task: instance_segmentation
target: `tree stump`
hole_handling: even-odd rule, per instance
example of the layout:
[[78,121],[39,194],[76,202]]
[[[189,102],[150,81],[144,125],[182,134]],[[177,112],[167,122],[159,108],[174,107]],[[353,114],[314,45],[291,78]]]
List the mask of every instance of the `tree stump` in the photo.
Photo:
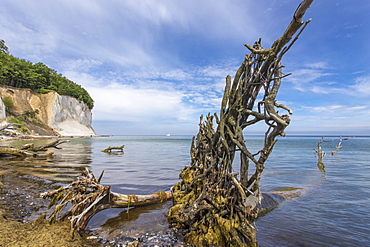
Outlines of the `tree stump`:
[[[258,206],[261,201],[260,182],[265,163],[277,141],[276,136],[286,136],[284,131],[290,122],[289,115],[293,113],[288,107],[277,103],[276,98],[282,79],[287,76],[282,73],[282,66],[280,62],[283,56],[291,47],[310,20],[303,24],[302,19],[305,12],[314,0],[305,0],[299,6],[295,12],[292,20],[282,37],[275,41],[270,49],[263,49],[260,39],[252,46],[244,44],[251,53],[246,55],[244,60],[234,77],[233,82],[230,76],[226,76],[226,83],[219,116],[208,114],[205,120],[201,115],[198,134],[193,139],[191,147],[191,164],[183,169],[180,174],[180,181],[172,188],[174,205],[168,212],[168,218],[171,225],[182,230],[188,243],[195,246],[257,246],[256,237],[256,229],[253,224],[258,215]],[[259,122],[264,122],[267,126],[263,147],[255,155],[249,151],[243,132],[245,128],[253,125]],[[233,167],[234,158],[237,153],[241,156],[239,167]],[[281,115],[278,110],[286,110],[288,114]],[[298,29],[298,34],[293,38]],[[254,169],[249,164],[254,164]]]

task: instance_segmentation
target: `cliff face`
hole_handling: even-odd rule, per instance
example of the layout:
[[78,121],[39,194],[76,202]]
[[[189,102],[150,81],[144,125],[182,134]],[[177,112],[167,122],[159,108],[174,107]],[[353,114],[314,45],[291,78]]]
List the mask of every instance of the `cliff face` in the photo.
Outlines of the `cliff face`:
[[1,99],[0,97],[0,121],[1,121],[5,120],[6,116],[6,111],[5,106],[2,100]]
[[[12,99],[14,105],[13,112],[17,114],[22,114],[27,111],[33,111],[38,110],[37,118],[38,118],[45,124],[51,128],[60,135],[65,136],[86,136],[95,135],[95,133],[91,126],[92,118],[92,114],[87,105],[70,96],[62,96],[53,91],[46,94],[32,94],[31,90],[27,89],[22,89],[0,86],[0,97],[3,98],[7,97]],[[1,111],[0,113],[0,120],[1,118]]]

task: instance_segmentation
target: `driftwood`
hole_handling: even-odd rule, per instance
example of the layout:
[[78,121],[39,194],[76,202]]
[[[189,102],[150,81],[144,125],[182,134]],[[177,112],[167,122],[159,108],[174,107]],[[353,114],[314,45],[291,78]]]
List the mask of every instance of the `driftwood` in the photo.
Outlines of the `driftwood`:
[[63,143],[69,142],[69,140],[57,140],[55,141],[54,141],[45,145],[35,147],[34,148],[32,144],[30,145],[32,145],[28,150],[35,152],[41,151],[45,151],[48,149],[46,148],[50,148],[53,147],[51,148],[61,149],[61,148],[57,146]]
[[[191,147],[191,164],[183,169],[180,175],[181,182],[177,183],[173,188],[174,205],[168,213],[168,219],[172,226],[183,230],[187,243],[196,246],[257,246],[255,236],[256,230],[253,224],[258,215],[258,205],[261,201],[260,182],[265,163],[277,141],[275,137],[285,135],[284,129],[290,124],[289,116],[280,114],[278,110],[286,110],[289,114],[293,114],[288,107],[277,103],[276,98],[282,79],[287,76],[282,73],[281,59],[294,43],[309,21],[303,23],[301,18],[314,0],[305,0],[298,7],[294,14],[293,19],[281,38],[275,41],[270,49],[263,49],[260,39],[253,46],[245,45],[251,53],[246,55],[244,61],[236,73],[233,80],[227,75],[224,94],[221,105],[220,116],[208,114],[205,120],[201,116],[198,135],[193,139]],[[243,132],[246,127],[254,125],[259,122],[265,123],[267,127],[264,143],[262,149],[254,154],[249,151]],[[238,152],[240,156],[240,164],[238,168],[233,167],[234,157]],[[263,96],[258,99],[260,92]],[[298,34],[293,38],[298,29]],[[249,166],[254,163],[254,168]]]
[[[321,146],[322,143],[325,142],[332,142],[333,140],[326,141],[324,137],[322,137],[320,141],[319,141],[317,145],[317,149],[314,149],[315,153],[316,152],[318,160],[317,165],[318,169],[322,172],[323,176],[324,180],[325,178],[325,166],[323,161],[324,157],[326,154],[323,150]],[[340,137],[339,141],[335,149],[336,150],[331,151],[331,154],[332,156],[337,152],[343,147],[342,144],[343,141],[351,138],[353,137],[344,138]]]
[[30,155],[34,155],[29,152],[25,151],[21,149],[9,147],[1,147],[0,150],[0,155],[5,155],[19,157],[24,157]]
[[[105,209],[112,208],[127,208],[154,204],[165,201],[173,196],[170,192],[159,191],[154,194],[148,195],[127,195],[113,192],[110,190],[110,186],[104,186],[100,183],[103,173],[101,175],[98,180],[86,167],[85,172],[81,178],[74,182],[66,186],[60,187],[59,189],[43,193],[39,196],[50,199],[49,208],[55,206],[53,214],[49,218],[50,222],[54,222],[56,220],[64,220],[69,219],[71,222],[71,229],[79,231],[85,229],[90,219],[97,213]],[[62,211],[69,203],[72,204],[68,211],[67,211],[62,215],[60,215]]]
[[325,140],[325,139],[323,136],[319,142],[318,141],[317,147],[317,151],[315,148],[314,151],[316,152],[318,159],[318,167],[320,163],[323,167],[323,159],[326,154],[322,149],[321,144],[321,143],[326,142],[332,142],[332,140],[330,141]]
[[[67,140],[57,140],[52,142],[45,145],[35,147],[33,143],[27,144],[25,144],[19,147],[14,147],[10,146],[6,147],[0,147],[0,155],[5,156],[24,157],[29,156],[38,157],[47,155],[51,155],[53,154],[52,152],[46,153],[45,152],[46,152],[48,148],[53,148],[60,149],[59,145],[63,143],[68,142]],[[40,152],[44,152],[44,153],[40,153]]]
[[8,124],[0,128],[0,132],[1,131],[8,129],[14,129],[23,125],[18,124],[10,123],[12,124]]
[[343,147],[342,145],[342,141],[347,140],[353,137],[344,138],[340,137],[340,139],[335,149],[336,150],[331,151],[331,153],[332,157],[335,153],[339,151],[339,149]]
[[123,152],[123,148],[126,146],[124,145],[120,146],[112,146],[114,147],[109,146],[109,147],[101,151],[102,152],[104,152],[109,153],[113,151],[111,150],[121,150],[119,151]]
[[322,174],[322,178],[325,179],[325,166],[323,162],[323,159],[326,154],[323,150],[321,146],[322,143],[325,142],[332,142],[332,140],[328,141],[327,141],[323,136],[319,142],[318,141],[317,147],[317,151],[315,148],[314,151],[316,152],[318,159],[317,166],[319,170],[320,170]]
[[[127,208],[143,206],[160,203],[172,198],[172,192],[159,191],[153,194],[147,195],[130,195],[117,193],[110,191],[110,186],[104,186],[100,183],[104,170],[98,179],[86,168],[82,176],[70,184],[51,191],[40,194],[40,197],[50,200],[49,204],[49,208],[54,207],[54,212],[50,215],[49,220],[52,223],[58,220],[70,220],[72,231],[80,231],[85,229],[90,219],[97,213],[103,210],[111,208]],[[266,193],[262,193],[262,200],[260,205],[258,205],[259,211],[257,216],[261,216],[274,209],[284,200],[298,197],[301,193],[301,188],[283,188],[282,190]],[[72,204],[70,208],[61,215],[63,210],[68,204]]]

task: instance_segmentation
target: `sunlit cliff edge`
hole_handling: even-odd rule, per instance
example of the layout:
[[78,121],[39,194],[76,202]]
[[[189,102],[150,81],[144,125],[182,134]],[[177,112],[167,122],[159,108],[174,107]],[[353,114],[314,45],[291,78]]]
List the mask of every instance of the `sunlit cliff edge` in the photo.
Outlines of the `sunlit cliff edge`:
[[[0,88],[0,127],[9,124],[14,116],[28,116],[27,113],[35,113],[35,120],[29,121],[28,120],[23,123],[27,128],[28,134],[37,135],[60,136],[89,136],[96,135],[91,125],[92,121],[92,113],[88,106],[84,103],[79,101],[73,97],[61,95],[53,91],[43,94],[35,94],[29,89],[15,88],[1,85]],[[11,101],[12,105],[11,111],[13,113],[9,115],[9,108],[7,111],[4,103],[4,99]]]

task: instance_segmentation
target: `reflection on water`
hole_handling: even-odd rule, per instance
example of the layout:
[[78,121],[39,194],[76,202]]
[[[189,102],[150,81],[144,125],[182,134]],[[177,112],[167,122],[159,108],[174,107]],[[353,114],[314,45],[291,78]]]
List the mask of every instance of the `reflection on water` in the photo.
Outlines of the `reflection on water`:
[[158,232],[160,231],[165,232],[168,228],[168,222],[165,214],[173,204],[170,200],[165,203],[136,208],[124,209],[109,209],[99,213],[89,222],[89,229],[98,231],[101,236],[111,239],[119,235],[131,236],[140,235],[147,232]]
[[[2,160],[0,161],[1,165],[6,166],[7,169],[11,169],[25,175],[29,175],[55,182],[69,183],[75,180],[77,176],[81,175],[82,171],[92,162],[91,157],[91,143],[87,142],[83,142],[79,139],[69,141],[58,146],[62,149],[50,148],[49,147],[48,152],[54,152],[54,155],[43,158],[37,158],[29,157],[20,159]],[[40,139],[38,140],[25,140],[19,141],[19,140],[4,142],[0,143],[3,147],[9,145],[16,147],[29,143],[34,143],[37,147],[54,141],[49,139]]]
[[[178,175],[182,168],[189,164],[190,157],[189,153],[191,141],[189,137],[183,137],[179,136],[175,137],[129,136],[116,136],[107,138],[91,138],[92,143],[93,160],[91,167],[94,174],[100,174],[101,170],[105,170],[102,183],[112,185],[112,191],[129,194],[151,194],[161,190],[169,190],[178,180]],[[125,145],[124,154],[110,155],[100,151],[110,146],[119,146]]]

